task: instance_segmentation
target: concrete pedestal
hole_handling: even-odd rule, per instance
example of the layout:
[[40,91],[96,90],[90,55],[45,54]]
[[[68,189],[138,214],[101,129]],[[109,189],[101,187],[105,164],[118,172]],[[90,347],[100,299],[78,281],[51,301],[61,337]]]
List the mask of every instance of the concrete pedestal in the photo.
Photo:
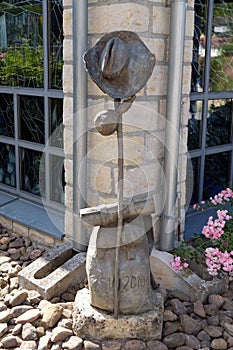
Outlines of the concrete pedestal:
[[155,303],[153,309],[149,311],[135,315],[119,315],[118,319],[116,319],[108,312],[95,308],[90,305],[90,297],[88,289],[84,288],[78,292],[74,303],[73,318],[73,330],[76,335],[82,338],[89,339],[105,340],[108,339],[130,339],[134,338],[144,340],[161,339],[163,320],[163,298],[161,294],[155,292]]

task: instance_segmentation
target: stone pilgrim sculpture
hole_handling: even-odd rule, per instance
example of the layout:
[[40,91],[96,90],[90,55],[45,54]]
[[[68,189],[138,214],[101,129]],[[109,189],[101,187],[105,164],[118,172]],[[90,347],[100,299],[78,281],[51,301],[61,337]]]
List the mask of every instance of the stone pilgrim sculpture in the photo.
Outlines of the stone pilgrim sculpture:
[[[87,261],[86,265],[90,294],[90,305],[113,313],[117,319],[119,313],[124,314],[135,314],[145,312],[152,308],[154,303],[152,290],[149,257],[153,244],[153,235],[150,223],[150,216],[141,216],[124,219],[124,205],[123,182],[124,178],[123,167],[124,163],[123,146],[122,117],[131,107],[137,92],[142,89],[151,75],[155,64],[155,57],[135,33],[128,31],[116,31],[105,35],[98,41],[96,45],[85,53],[84,58],[86,68],[92,79],[100,89],[114,99],[114,109],[105,110],[98,113],[95,118],[95,127],[102,135],[107,136],[117,132],[118,154],[118,188],[117,221],[110,225],[103,209],[102,214],[103,221],[102,225],[94,227],[90,240],[87,253]],[[81,210],[81,218],[92,208]]]

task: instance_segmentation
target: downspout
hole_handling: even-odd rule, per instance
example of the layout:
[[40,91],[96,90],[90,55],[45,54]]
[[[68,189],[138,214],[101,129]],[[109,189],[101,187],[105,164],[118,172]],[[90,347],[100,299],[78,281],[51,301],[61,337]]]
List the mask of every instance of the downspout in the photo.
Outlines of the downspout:
[[87,165],[86,161],[87,145],[87,74],[84,68],[83,59],[83,54],[87,49],[88,27],[88,2],[85,0],[73,0],[72,3],[73,39],[73,119],[74,117],[73,126],[73,247],[78,250],[85,251],[88,245],[87,241],[86,232],[79,217],[79,210],[86,207],[87,187]]
[[174,248],[176,220],[176,204],[177,190],[178,168],[179,153],[180,131],[181,100],[182,92],[183,67],[185,34],[186,10],[186,0],[171,0],[170,33],[170,39],[168,81],[167,106],[167,113],[165,135],[165,153],[164,166],[165,184],[166,188],[165,191],[164,207],[162,215],[160,245],[160,249],[164,251],[168,251]]

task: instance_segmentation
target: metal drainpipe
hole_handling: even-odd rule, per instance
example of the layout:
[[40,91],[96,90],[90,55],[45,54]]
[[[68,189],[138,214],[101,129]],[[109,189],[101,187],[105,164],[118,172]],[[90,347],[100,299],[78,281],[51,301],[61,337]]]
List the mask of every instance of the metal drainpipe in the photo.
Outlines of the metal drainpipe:
[[182,93],[183,64],[185,32],[186,8],[186,0],[172,0],[171,3],[170,30],[170,40],[168,82],[167,105],[167,114],[165,136],[165,158],[164,171],[166,183],[165,200],[164,211],[163,209],[162,217],[160,243],[160,249],[164,251],[168,251],[174,248],[176,217],[176,208],[177,186],[179,150],[180,134],[181,97]]
[[73,125],[73,245],[74,249],[84,251],[86,250],[88,244],[85,230],[79,217],[79,213],[80,209],[86,207],[87,185],[87,165],[86,161],[87,145],[87,74],[84,68],[83,59],[83,54],[87,49],[88,27],[88,2],[85,0],[73,0],[72,5],[73,35],[73,114],[74,118]]

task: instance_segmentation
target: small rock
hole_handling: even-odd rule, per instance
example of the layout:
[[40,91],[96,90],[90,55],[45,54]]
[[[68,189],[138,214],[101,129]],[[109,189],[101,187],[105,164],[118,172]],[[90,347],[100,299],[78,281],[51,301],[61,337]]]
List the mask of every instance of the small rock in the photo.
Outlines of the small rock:
[[98,343],[86,340],[84,342],[84,349],[87,350],[100,350],[101,348],[99,344]]
[[12,307],[20,305],[24,303],[28,296],[28,291],[26,290],[18,290],[12,297],[9,301],[9,303]]
[[35,260],[41,256],[42,255],[42,251],[40,249],[37,249],[33,250],[30,254],[30,258],[31,260]]
[[119,341],[103,341],[102,344],[102,350],[121,350],[122,348],[122,343]]
[[185,306],[183,304],[179,299],[173,299],[170,301],[171,307],[172,305],[173,311],[174,313],[179,316],[183,314],[187,314],[187,310]]
[[18,317],[27,311],[32,309],[32,306],[28,305],[20,305],[13,307],[11,310],[13,318],[17,318]]
[[8,327],[7,323],[0,323],[0,338],[8,331]]
[[29,323],[25,323],[22,327],[22,339],[25,340],[37,340],[38,338],[36,331],[36,329],[33,325]]
[[222,307],[223,310],[232,311],[233,311],[233,301],[231,299],[227,298],[225,298],[225,302]]
[[204,331],[208,334],[209,334],[210,337],[214,338],[218,338],[222,336],[223,331],[222,327],[216,326],[206,326],[204,329]]
[[41,315],[40,311],[37,309],[32,309],[27,311],[18,317],[16,319],[16,324],[21,324],[30,323],[34,321],[40,317]]
[[212,340],[211,345],[211,347],[212,349],[225,350],[228,348],[226,340],[222,338],[220,338]]
[[163,318],[164,322],[169,321],[176,321],[177,319],[177,315],[170,310],[164,310],[164,313]]
[[170,335],[169,335],[164,338],[163,339],[163,343],[169,348],[176,348],[176,347],[184,345],[185,341],[185,334],[183,333],[174,333]]
[[206,312],[204,308],[203,303],[202,304],[201,300],[197,300],[199,301],[194,302],[194,313],[199,316],[203,318],[207,317],[206,316]]
[[9,243],[9,248],[19,248],[23,246],[24,244],[23,239],[20,237],[19,237],[14,240],[14,241]]
[[61,341],[62,341],[68,337],[69,336],[73,335],[73,332],[70,330],[66,328],[62,327],[57,327],[53,329],[51,337],[51,341],[54,343]]
[[27,299],[29,303],[33,305],[38,304],[39,304],[42,298],[40,293],[35,290],[30,290],[28,291],[28,295]]
[[12,335],[16,336],[17,335],[21,332],[22,326],[21,324],[17,324],[17,326],[16,324],[12,331]]
[[13,289],[17,289],[19,284],[18,283],[18,277],[12,277],[10,280],[10,291],[15,290]]
[[9,237],[3,237],[0,239],[0,243],[4,245],[8,245],[10,241]]
[[179,324],[177,323],[179,322],[165,322],[164,324],[163,331],[163,335],[164,337],[170,334],[177,332]]
[[124,348],[123,346],[123,350],[145,350],[146,348],[146,346],[144,342],[139,340],[130,340],[126,342]]
[[22,341],[19,337],[11,335],[8,335],[2,339],[1,340],[2,346],[7,349],[11,348],[15,348],[21,344],[22,342]]
[[10,309],[6,309],[8,310],[1,311],[0,314],[0,323],[6,323],[12,318],[12,314]]
[[0,256],[0,265],[1,265],[10,261],[11,261],[11,258],[7,256]]
[[147,342],[147,346],[149,350],[168,350],[167,346],[160,341],[156,340],[151,340]]
[[184,333],[196,335],[200,331],[202,327],[201,323],[191,317],[187,315],[181,315],[180,318],[181,327],[182,327]]
[[75,297],[74,294],[67,292],[66,292],[61,295],[61,299],[63,299],[65,301],[74,301]]
[[[83,341],[80,337],[76,336],[71,336],[69,340],[63,343],[63,349],[72,350],[82,350],[83,346]],[[107,348],[110,350],[111,350],[111,348]],[[103,350],[104,350],[103,346],[102,349]],[[118,349],[120,350],[120,348]],[[112,350],[114,350],[113,348]]]
[[39,339],[38,350],[46,350],[48,349],[51,342],[51,334],[49,333],[43,336]]
[[226,322],[224,322],[223,325],[224,329],[232,336],[233,336],[233,324],[230,324]]
[[200,341],[197,339],[198,338],[192,335],[186,335],[185,345],[186,345],[192,349],[195,350],[193,349],[197,350],[201,348],[201,346]]
[[223,297],[221,295],[215,294],[211,294],[210,296],[209,294],[208,300],[209,304],[213,304],[219,309],[221,308],[225,301]]
[[29,349],[27,350],[37,350],[37,346],[36,341],[23,341],[21,344],[19,349],[25,350]]
[[63,309],[62,307],[56,304],[48,304],[50,305],[46,305],[42,310],[42,321],[46,329],[47,328],[51,328],[55,326],[60,319],[62,315]]
[[3,311],[7,310],[7,307],[5,303],[0,301],[0,312]]
[[209,305],[205,305],[204,307],[207,315],[212,316],[214,316],[218,314],[219,310],[217,306],[213,304],[207,304]]
[[39,338],[45,335],[45,331],[44,327],[40,326],[36,328],[36,333],[38,337]]

